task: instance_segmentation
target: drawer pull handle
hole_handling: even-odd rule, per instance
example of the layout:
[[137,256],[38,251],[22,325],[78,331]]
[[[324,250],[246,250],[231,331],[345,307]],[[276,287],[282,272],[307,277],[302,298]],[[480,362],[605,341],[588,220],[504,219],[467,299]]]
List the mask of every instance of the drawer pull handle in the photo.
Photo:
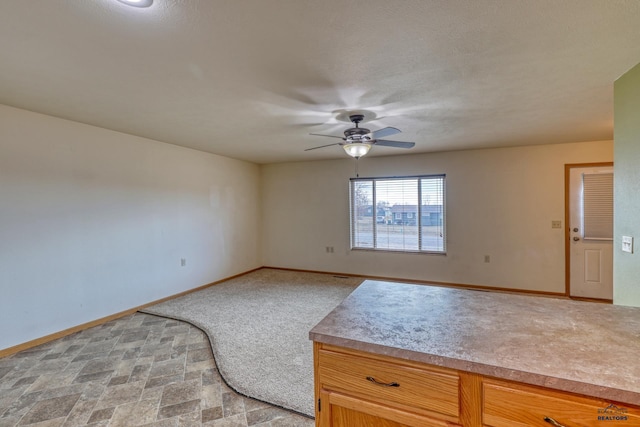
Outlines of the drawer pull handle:
[[544,421],[551,424],[555,427],[565,427],[565,426],[557,422],[557,421],[550,417],[544,417]]
[[386,387],[398,387],[400,386],[397,382],[383,383],[378,381],[373,377],[369,376],[365,378],[374,384]]

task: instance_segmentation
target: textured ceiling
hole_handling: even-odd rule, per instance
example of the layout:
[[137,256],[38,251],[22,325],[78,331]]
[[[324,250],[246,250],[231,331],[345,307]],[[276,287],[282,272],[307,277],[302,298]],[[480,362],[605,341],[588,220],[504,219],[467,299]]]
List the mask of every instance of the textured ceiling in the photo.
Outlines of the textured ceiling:
[[148,138],[258,163],[346,157],[338,146],[308,152],[304,149],[338,141],[307,134],[312,133],[340,135],[347,126],[346,112],[365,110],[368,129],[395,126],[404,132],[389,139],[417,142],[411,151],[375,146],[369,155],[388,155],[474,148],[613,139],[613,81],[640,61],[640,0],[232,0],[156,0],[149,9],[132,8],[113,0],[0,0],[0,103]]

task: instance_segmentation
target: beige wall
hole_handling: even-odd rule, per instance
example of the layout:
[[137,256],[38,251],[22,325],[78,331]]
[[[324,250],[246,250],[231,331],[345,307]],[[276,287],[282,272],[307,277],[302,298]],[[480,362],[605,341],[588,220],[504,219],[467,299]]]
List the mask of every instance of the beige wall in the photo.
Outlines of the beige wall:
[[[13,326],[0,335],[0,349],[6,348],[263,265],[280,267],[557,292],[564,291],[564,259],[563,230],[551,229],[551,220],[564,220],[563,164],[613,160],[612,141],[469,151],[378,158],[366,157],[360,161],[360,176],[386,176],[443,173],[447,174],[447,256],[349,251],[348,183],[355,170],[351,159],[275,164],[261,166],[0,105],[0,324]],[[325,246],[334,246],[334,253],[325,253]],[[180,258],[187,258],[187,266],[180,267]],[[484,255],[491,255],[491,263],[484,263]]]
[[[615,122],[614,126],[615,144],[614,205],[614,303],[623,305],[640,306],[640,181],[640,64],[638,64],[614,83],[614,110]],[[621,239],[623,235],[634,237],[634,254],[621,252]]]
[[[466,284],[555,292],[565,292],[564,257],[564,229],[551,229],[551,220],[564,220],[564,163],[613,161],[613,145],[611,141],[451,152],[378,158],[366,157],[359,161],[360,177],[446,173],[447,180],[447,255],[400,254],[387,252],[353,251],[349,249],[349,226],[348,181],[354,174],[354,163],[351,159],[262,165],[261,175],[263,204],[262,208],[263,250],[264,264],[270,266]],[[334,253],[326,253],[325,246],[334,246]],[[491,263],[484,263],[484,255],[490,255]]]
[[[257,165],[8,107],[0,106],[0,325],[0,350],[251,269],[261,266],[259,254],[259,169]],[[180,267],[180,258],[187,258],[186,267]]]

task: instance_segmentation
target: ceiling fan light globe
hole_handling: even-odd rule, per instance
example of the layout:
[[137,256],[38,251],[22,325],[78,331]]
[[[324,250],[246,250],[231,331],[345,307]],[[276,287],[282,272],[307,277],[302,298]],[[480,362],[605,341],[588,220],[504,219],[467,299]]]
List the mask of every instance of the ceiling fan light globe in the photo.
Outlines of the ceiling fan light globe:
[[366,155],[371,147],[371,145],[358,142],[348,143],[343,145],[344,151],[350,156],[356,158],[362,157],[362,156]]

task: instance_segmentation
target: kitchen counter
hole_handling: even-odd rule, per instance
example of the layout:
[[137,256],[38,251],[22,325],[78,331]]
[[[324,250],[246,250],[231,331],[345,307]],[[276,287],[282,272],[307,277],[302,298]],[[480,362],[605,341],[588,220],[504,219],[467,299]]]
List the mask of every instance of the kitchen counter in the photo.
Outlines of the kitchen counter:
[[640,406],[640,308],[627,307],[543,297],[367,280],[309,332],[310,339],[317,342],[499,378]]

